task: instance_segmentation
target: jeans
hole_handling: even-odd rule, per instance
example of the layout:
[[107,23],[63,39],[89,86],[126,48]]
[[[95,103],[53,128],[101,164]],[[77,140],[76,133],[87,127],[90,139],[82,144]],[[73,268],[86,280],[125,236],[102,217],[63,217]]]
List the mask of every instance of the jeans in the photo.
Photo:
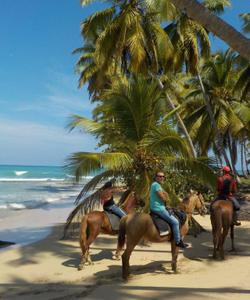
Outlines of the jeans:
[[105,209],[106,211],[111,212],[120,217],[121,218],[127,214],[121,209],[121,208],[114,204],[108,207],[105,207]]
[[179,222],[175,217],[174,215],[171,215],[167,209],[165,209],[161,211],[155,211],[151,210],[153,213],[157,215],[161,218],[166,221],[171,225],[173,233],[173,236],[176,243],[179,243],[180,241],[180,237]]
[[230,197],[230,199],[233,203],[233,206],[236,211],[240,210],[240,205],[237,199],[233,197]]

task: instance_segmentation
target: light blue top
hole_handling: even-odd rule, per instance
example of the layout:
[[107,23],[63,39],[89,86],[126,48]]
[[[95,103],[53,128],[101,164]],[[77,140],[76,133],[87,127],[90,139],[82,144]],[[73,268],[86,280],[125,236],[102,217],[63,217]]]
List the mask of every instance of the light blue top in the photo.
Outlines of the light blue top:
[[150,209],[154,211],[161,211],[165,210],[165,204],[163,200],[158,196],[157,192],[159,191],[163,191],[161,185],[157,182],[156,181],[152,183],[150,191]]

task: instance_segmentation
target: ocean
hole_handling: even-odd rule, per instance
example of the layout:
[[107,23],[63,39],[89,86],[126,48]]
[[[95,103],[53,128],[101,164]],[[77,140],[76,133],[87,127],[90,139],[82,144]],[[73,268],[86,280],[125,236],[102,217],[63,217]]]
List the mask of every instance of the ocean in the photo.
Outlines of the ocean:
[[[80,184],[74,183],[74,176],[68,173],[65,168],[58,166],[30,166],[8,165],[0,165],[0,241],[10,241],[16,244],[12,247],[29,244],[44,238],[51,232],[53,226],[57,224],[64,224],[69,214],[75,206],[74,202],[77,196],[83,187],[93,176],[82,177]],[[0,247],[0,252],[6,249]]]
[[72,204],[83,186],[92,176],[83,178],[80,184],[77,184],[73,182],[74,177],[70,174],[68,174],[65,168],[58,166],[30,166],[8,165],[0,165],[0,217],[5,215],[4,211],[15,210],[32,209],[48,205],[61,205],[67,203]]

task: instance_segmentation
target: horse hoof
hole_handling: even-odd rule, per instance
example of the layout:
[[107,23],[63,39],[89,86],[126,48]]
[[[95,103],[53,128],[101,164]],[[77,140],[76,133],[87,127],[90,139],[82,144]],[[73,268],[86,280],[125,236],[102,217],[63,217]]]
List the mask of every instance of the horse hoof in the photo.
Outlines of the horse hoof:
[[172,266],[172,271],[175,273],[177,273],[177,270],[176,266]]
[[124,281],[124,282],[128,282],[128,281],[130,277],[129,275],[123,275],[122,277]]
[[113,255],[112,258],[113,260],[117,260],[117,261],[121,260],[121,256],[115,255]]
[[82,264],[78,266],[78,271],[84,270],[83,269],[83,265]]

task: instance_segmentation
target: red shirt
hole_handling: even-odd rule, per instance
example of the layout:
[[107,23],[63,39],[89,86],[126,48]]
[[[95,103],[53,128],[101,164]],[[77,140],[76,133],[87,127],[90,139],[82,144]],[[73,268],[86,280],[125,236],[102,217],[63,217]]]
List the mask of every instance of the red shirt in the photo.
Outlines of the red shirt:
[[[224,175],[217,178],[217,187],[218,195],[229,197],[234,195],[233,194],[236,192],[237,187],[236,182],[231,175],[227,174],[224,174]],[[228,185],[229,183],[229,188],[225,188],[227,182]]]

